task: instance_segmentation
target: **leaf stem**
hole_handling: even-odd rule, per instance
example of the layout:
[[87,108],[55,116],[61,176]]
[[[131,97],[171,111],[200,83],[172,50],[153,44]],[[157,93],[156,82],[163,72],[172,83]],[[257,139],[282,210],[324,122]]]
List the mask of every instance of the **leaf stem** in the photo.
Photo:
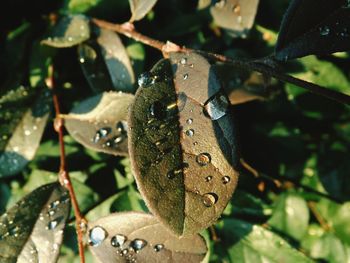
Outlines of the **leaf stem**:
[[96,18],[92,18],[92,22],[99,26],[99,27],[114,31],[147,45],[159,50],[164,53],[172,52],[174,51],[189,52],[194,51],[212,59],[246,69],[253,70],[272,77],[284,82],[293,84],[314,93],[344,104],[350,105],[350,96],[333,90],[331,90],[313,83],[300,79],[294,77],[284,73],[272,67],[268,63],[264,63],[264,60],[260,61],[250,61],[236,60],[222,55],[199,50],[194,50],[179,46],[173,43],[171,45],[179,48],[168,49],[168,45],[169,42],[165,43],[151,38],[142,34],[135,30],[133,26],[131,26],[129,22],[121,25],[112,23],[102,20]]
[[60,117],[61,113],[59,99],[56,92],[55,85],[54,73],[54,69],[53,65],[50,65],[49,70],[49,75],[46,80],[46,84],[48,88],[52,90],[53,101],[55,112],[54,129],[58,134],[60,149],[60,166],[58,176],[59,181],[63,187],[64,187],[68,190],[70,197],[76,220],[76,230],[78,242],[79,254],[81,263],[85,263],[84,249],[83,240],[83,226],[86,225],[86,219],[82,216],[73,187],[71,181],[67,168],[66,161],[65,153],[64,134],[64,120]]

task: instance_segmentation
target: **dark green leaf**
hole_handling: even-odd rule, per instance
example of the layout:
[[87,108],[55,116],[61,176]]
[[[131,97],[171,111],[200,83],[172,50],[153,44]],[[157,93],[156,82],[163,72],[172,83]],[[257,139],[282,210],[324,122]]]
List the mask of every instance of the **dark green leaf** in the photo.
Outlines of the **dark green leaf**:
[[130,17],[130,22],[141,20],[153,7],[156,4],[157,0],[129,0],[130,7],[132,15],[131,19]]
[[322,0],[293,0],[290,5],[283,19],[276,48],[276,57],[280,60],[286,60],[301,57],[312,54],[319,55],[329,54],[340,51],[345,51],[349,50],[350,42],[350,6],[348,0],[336,0],[332,1]]
[[38,188],[25,197],[0,217],[0,256],[1,262],[7,263],[18,262],[56,262],[63,236],[63,230],[70,211],[70,204],[68,192],[57,183],[53,183],[42,186]]
[[110,154],[119,155],[127,155],[127,126],[126,122],[128,106],[132,103],[134,96],[130,94],[113,92],[106,92],[87,99],[79,104],[72,110],[70,114],[61,116],[64,118],[66,127],[71,136],[86,147],[92,149]]
[[58,48],[62,48],[71,47],[80,43],[90,38],[90,28],[88,18],[82,15],[69,15],[71,16],[66,16],[62,18],[54,28],[49,37],[43,40],[42,39],[42,43],[50,46]]
[[129,138],[130,155],[134,172],[139,189],[149,208],[160,220],[177,234],[195,233],[213,224],[223,211],[231,197],[237,183],[238,173],[234,168],[237,164],[238,156],[232,117],[228,108],[228,99],[221,91],[220,85],[208,62],[202,57],[194,53],[186,54],[175,54],[171,55],[173,74],[168,60],[160,61],[150,72],[143,75],[139,78],[140,87],[137,93],[129,115],[129,124],[131,132]]
[[134,260],[138,262],[202,262],[207,252],[207,247],[205,241],[200,235],[196,235],[183,237],[176,237],[152,216],[148,214],[132,212],[125,213],[113,214],[99,219],[95,222],[89,223],[89,247],[94,256],[101,262],[125,262]]

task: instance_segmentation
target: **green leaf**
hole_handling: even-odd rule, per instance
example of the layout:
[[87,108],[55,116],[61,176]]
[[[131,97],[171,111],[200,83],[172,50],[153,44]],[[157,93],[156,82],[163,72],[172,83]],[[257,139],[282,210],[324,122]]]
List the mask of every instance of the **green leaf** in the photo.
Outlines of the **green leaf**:
[[139,193],[135,190],[133,186],[129,186],[127,189],[117,194],[117,196],[114,201],[111,207],[112,212],[119,211],[117,212],[130,211],[141,211],[148,212],[147,207],[146,207],[144,202]]
[[202,262],[207,252],[207,247],[204,239],[199,235],[181,237],[177,237],[172,234],[160,223],[151,215],[143,213],[132,212],[124,213],[112,214],[106,217],[101,218],[94,222],[90,222],[88,228],[89,248],[93,255],[101,262],[122,262],[135,260],[138,262]]
[[157,0],[129,0],[130,7],[132,15],[130,19],[130,22],[141,20],[153,7],[156,4]]
[[238,160],[238,156],[232,118],[228,108],[228,100],[221,90],[220,85],[208,62],[201,56],[193,53],[185,54],[180,54],[171,53],[172,70],[169,61],[165,60],[158,62],[150,72],[143,75],[139,78],[140,87],[131,106],[128,123],[131,131],[129,135],[130,158],[139,189],[149,209],[167,226],[178,235],[196,233],[214,223],[221,214],[229,201],[237,183],[238,173],[235,169]]
[[306,233],[309,222],[309,216],[310,218],[308,207],[306,201],[298,195],[291,193],[286,193],[280,195],[277,200],[275,206],[272,216],[268,222],[269,225],[279,230],[296,239],[296,240],[300,240]]
[[25,197],[0,217],[0,256],[1,262],[7,263],[18,262],[22,263],[27,262],[56,262],[59,254],[59,248],[62,242],[63,234],[63,230],[70,211],[70,205],[68,192],[57,183],[53,183],[42,186],[38,188]]
[[128,155],[127,140],[127,126],[126,121],[128,108],[134,99],[134,96],[130,94],[113,92],[106,92],[92,97],[91,97],[83,101],[71,110],[73,111],[67,115],[62,115],[65,121],[65,125],[70,135],[81,144],[91,149],[102,152],[115,155]]
[[35,98],[34,90],[20,87],[18,89],[9,91],[0,98],[0,121],[1,119],[0,129],[2,136],[0,139],[0,177],[10,176],[20,172],[35,155],[48,120],[50,110],[51,96],[50,92],[44,91]]
[[62,17],[58,23],[53,29],[49,37],[41,41],[41,43],[54,47],[58,48],[62,48],[71,47],[80,43],[90,38],[90,28],[88,18],[82,15],[70,15],[68,16]]
[[[290,246],[287,242],[277,235],[270,231],[265,229],[260,226],[251,224],[246,222],[234,219],[225,219],[218,224],[219,231],[219,235],[226,243],[222,243],[228,250],[228,256],[231,261],[236,263],[255,262],[277,263],[282,262],[286,263],[303,262],[313,262],[304,255]],[[230,247],[226,247],[228,243]]]

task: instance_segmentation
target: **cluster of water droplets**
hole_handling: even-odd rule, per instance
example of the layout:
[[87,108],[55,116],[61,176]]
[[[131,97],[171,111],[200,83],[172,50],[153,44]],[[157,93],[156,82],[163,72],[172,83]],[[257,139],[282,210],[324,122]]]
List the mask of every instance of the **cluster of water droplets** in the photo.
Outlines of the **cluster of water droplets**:
[[116,123],[115,127],[108,127],[108,126],[98,129],[95,134],[91,141],[96,144],[100,144],[104,148],[116,148],[127,139],[127,123],[124,121],[120,121]]
[[220,0],[215,3],[215,8],[220,9],[226,9],[230,11],[235,15],[237,16],[237,22],[240,24],[242,24],[243,20],[243,18],[241,15],[241,7],[239,3],[228,3],[227,0]]

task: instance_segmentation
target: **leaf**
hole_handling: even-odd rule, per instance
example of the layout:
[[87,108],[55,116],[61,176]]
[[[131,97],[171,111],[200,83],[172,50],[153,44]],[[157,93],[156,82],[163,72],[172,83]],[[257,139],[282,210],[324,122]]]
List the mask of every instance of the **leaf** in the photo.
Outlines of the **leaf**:
[[83,15],[70,15],[62,17],[58,23],[51,32],[50,37],[45,39],[40,43],[47,45],[58,48],[64,48],[71,47],[80,43],[90,38],[90,28],[88,19]]
[[[139,78],[140,87],[136,93],[135,100],[130,109],[128,123],[130,128],[129,141],[129,152],[135,177],[140,191],[150,211],[175,233],[179,235],[196,233],[214,223],[223,211],[231,197],[237,183],[238,173],[235,169],[239,157],[238,155],[232,117],[228,108],[228,100],[221,90],[219,83],[208,62],[202,57],[194,53],[184,54],[171,53],[172,70],[168,60],[162,60],[156,64],[150,72],[143,75]],[[171,77],[174,70],[174,79]]]
[[286,193],[280,195],[275,205],[274,211],[271,218],[269,219],[268,224],[273,227],[287,234],[297,240],[300,240],[306,233],[308,226],[310,217],[308,208],[307,204],[305,200],[299,196],[295,194],[290,194]]
[[282,22],[276,48],[276,58],[280,60],[288,60],[312,54],[317,55],[323,55],[341,51],[345,51],[349,50],[350,42],[350,6],[348,0],[321,1],[315,0],[293,0],[287,10]]
[[97,41],[101,48],[103,57],[108,69],[115,89],[118,90],[128,92],[133,92],[134,90],[133,85],[135,81],[135,78],[129,57],[125,48],[118,35],[114,32],[109,30],[101,29],[98,37]]
[[57,183],[52,183],[40,187],[35,190],[26,196],[13,207],[0,217],[0,256],[1,262],[7,263],[14,262],[56,262],[59,254],[59,248],[62,242],[63,234],[63,230],[70,211],[70,200],[67,191]]
[[50,110],[51,96],[50,92],[44,91],[35,98],[35,91],[31,89],[27,89],[22,86],[17,89],[8,92],[0,98],[0,118],[1,120],[0,129],[2,136],[0,143],[0,177],[10,176],[20,172],[35,155],[48,120]]
[[229,244],[228,251],[228,255],[231,261],[236,263],[255,262],[277,263],[282,262],[286,263],[303,262],[314,262],[293,248],[284,240],[277,235],[270,231],[265,229],[260,226],[251,224],[240,220],[232,219],[225,219],[219,223],[218,227],[220,230],[219,235],[224,241],[225,247]]
[[89,224],[88,228],[90,249],[93,255],[101,262],[128,262],[133,260],[137,262],[202,262],[207,252],[207,247],[205,241],[200,235],[196,235],[183,237],[177,237],[172,234],[160,223],[151,215],[143,213],[131,212],[119,213],[109,215]]
[[65,121],[65,125],[70,135],[80,143],[86,147],[98,151],[115,155],[127,155],[128,151],[127,146],[127,126],[126,121],[128,108],[134,98],[134,96],[130,94],[113,92],[106,92],[84,100],[84,101],[79,104],[67,115],[62,115]]
[[157,0],[129,0],[130,7],[132,15],[130,19],[130,22],[132,22],[140,20],[152,9],[155,4],[156,4]]
[[215,23],[220,27],[229,30],[231,34],[235,37],[246,37],[248,32],[253,26],[259,2],[259,0],[220,0],[211,6],[210,11]]

